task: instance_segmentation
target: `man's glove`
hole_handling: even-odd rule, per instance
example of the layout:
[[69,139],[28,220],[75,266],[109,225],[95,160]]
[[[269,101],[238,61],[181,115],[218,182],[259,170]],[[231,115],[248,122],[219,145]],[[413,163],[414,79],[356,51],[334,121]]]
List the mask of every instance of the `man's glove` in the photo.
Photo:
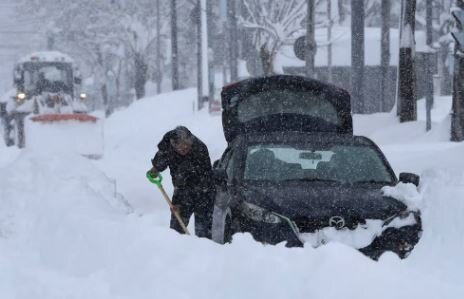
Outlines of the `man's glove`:
[[150,175],[154,178],[158,177],[159,176],[159,172],[154,168],[152,168],[148,171]]
[[172,213],[179,213],[180,215],[180,210],[178,206],[174,205],[172,205],[171,210]]

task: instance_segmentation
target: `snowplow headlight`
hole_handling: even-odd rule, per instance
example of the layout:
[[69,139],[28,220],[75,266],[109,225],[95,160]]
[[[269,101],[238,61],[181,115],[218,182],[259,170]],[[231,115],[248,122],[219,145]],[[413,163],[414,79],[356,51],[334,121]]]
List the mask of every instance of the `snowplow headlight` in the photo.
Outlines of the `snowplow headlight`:
[[19,103],[23,102],[26,98],[26,94],[22,92],[21,92],[17,94],[16,97],[17,102]]
[[87,99],[87,94],[83,92],[81,92],[79,96],[80,99],[83,100]]

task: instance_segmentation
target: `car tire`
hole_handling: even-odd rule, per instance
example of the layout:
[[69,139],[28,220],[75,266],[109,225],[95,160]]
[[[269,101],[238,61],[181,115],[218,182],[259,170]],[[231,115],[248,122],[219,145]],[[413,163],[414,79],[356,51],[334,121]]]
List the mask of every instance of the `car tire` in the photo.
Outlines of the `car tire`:
[[18,115],[14,120],[14,141],[15,145],[19,148],[25,148],[25,141],[26,143],[25,136],[25,116],[23,115]]
[[11,146],[15,145],[14,140],[15,139],[11,138],[12,129],[12,125],[10,121],[8,120],[6,114],[2,119],[1,117],[1,122],[0,126],[1,128],[0,133],[6,146]]

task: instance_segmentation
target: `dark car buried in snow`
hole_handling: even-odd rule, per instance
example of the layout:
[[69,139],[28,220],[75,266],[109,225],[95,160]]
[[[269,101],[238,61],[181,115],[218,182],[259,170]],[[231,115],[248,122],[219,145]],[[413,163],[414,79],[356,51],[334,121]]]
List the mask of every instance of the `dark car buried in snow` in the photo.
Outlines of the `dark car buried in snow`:
[[346,243],[375,259],[386,251],[396,252],[401,258],[406,257],[418,242],[422,231],[420,212],[411,210],[401,201],[385,195],[381,189],[385,186],[394,186],[400,182],[418,184],[419,176],[403,172],[398,179],[380,149],[368,138],[353,135],[350,98],[347,92],[334,86],[303,77],[278,75],[269,77],[249,79],[223,88],[222,97],[224,134],[229,145],[220,160],[215,162],[214,172],[217,185],[212,232],[213,240],[220,243],[230,242],[235,232],[249,232],[258,241],[269,244],[285,242],[287,247],[310,245],[316,247],[334,240]]

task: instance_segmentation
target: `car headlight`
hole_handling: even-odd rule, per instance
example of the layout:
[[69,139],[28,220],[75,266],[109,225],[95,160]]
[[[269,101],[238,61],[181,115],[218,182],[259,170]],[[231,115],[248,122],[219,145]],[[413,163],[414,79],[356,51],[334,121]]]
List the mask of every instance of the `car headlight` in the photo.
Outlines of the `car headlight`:
[[87,94],[85,92],[81,92],[79,96],[80,99],[83,100],[87,99]]
[[18,92],[16,96],[16,100],[18,103],[22,103],[26,98],[26,94],[24,92],[20,92],[19,93]]
[[397,214],[390,217],[385,220],[383,226],[385,229],[389,227],[394,227],[399,228],[405,226],[409,226],[413,225],[420,224],[421,220],[420,219],[420,212],[416,211],[405,210]]
[[251,203],[243,202],[242,207],[243,214],[244,214],[251,219],[255,221],[263,222],[267,223],[276,224],[281,223],[281,218],[275,214],[264,209]]

